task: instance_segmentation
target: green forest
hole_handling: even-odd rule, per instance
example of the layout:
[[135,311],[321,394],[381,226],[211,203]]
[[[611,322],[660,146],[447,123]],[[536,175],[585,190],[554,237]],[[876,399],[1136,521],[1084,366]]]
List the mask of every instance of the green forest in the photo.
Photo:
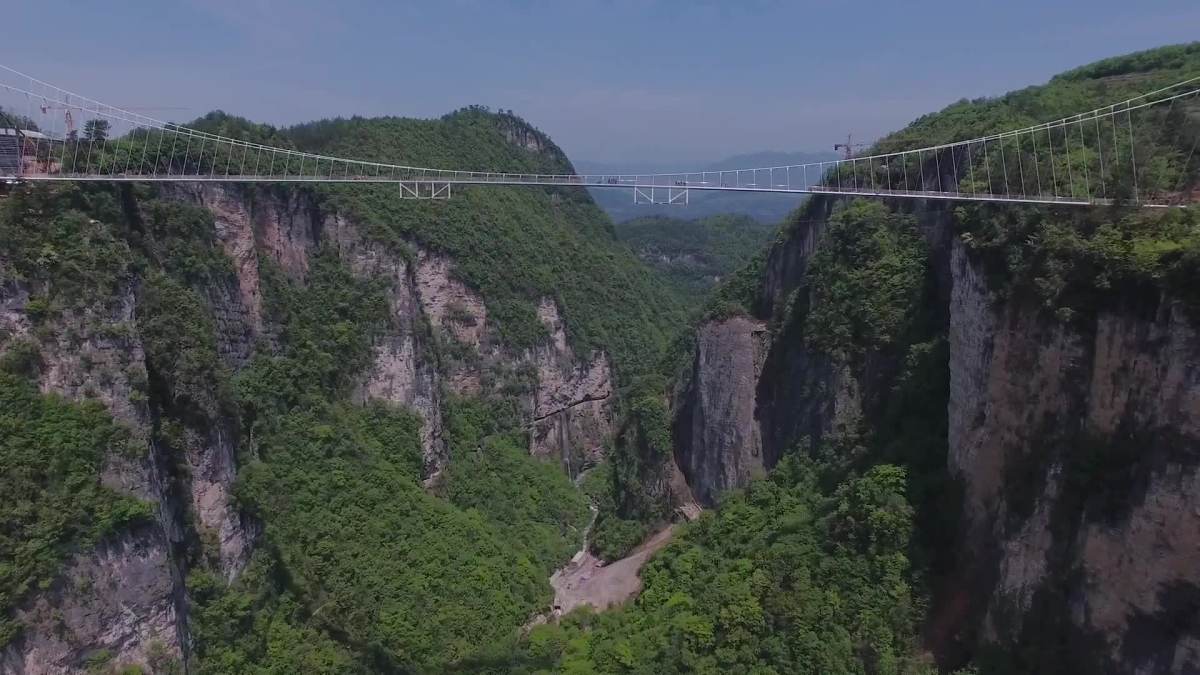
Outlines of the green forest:
[[658,216],[636,218],[617,224],[615,228],[617,237],[631,248],[643,262],[662,273],[692,307],[699,307],[715,287],[730,274],[742,267],[768,243],[778,224],[764,224],[748,216],[729,214],[691,220]]
[[[392,671],[436,671],[513,637],[518,627],[550,605],[549,574],[576,551],[589,515],[586,498],[555,465],[530,458],[522,412],[501,397],[447,398],[442,406],[449,466],[432,491],[421,487],[420,420],[404,409],[349,403],[350,389],[370,360],[373,341],[391,322],[383,281],[354,275],[332,246],[315,249],[303,280],[292,279],[267,258],[259,259],[264,314],[276,329],[272,345],[259,344],[250,363],[234,371],[220,358],[210,297],[236,283],[233,265],[217,244],[212,213],[141,187],[65,186],[15,191],[0,202],[3,283],[29,288],[28,314],[42,329],[28,337],[2,336],[6,412],[5,478],[19,497],[5,518],[3,642],[19,639],[23,626],[9,614],[31,593],[47,587],[69,554],[152,518],[154,505],[122,497],[99,484],[100,463],[113,453],[144,452],[146,439],[133,439],[94,402],[78,404],[40,395],[25,382],[43,375],[42,351],[64,326],[82,342],[118,330],[144,345],[146,363],[127,366],[137,399],[153,411],[152,442],[168,454],[177,490],[187,485],[185,457],[217,427],[237,433],[240,470],[233,490],[237,507],[264,525],[248,569],[227,586],[216,566],[215,542],[197,526],[184,557],[194,645],[191,670],[202,673]],[[685,312],[674,290],[635,260],[587,195],[546,191],[467,191],[444,203],[397,202],[389,190],[355,187],[282,192],[357,219],[365,235],[405,258],[413,242],[456,259],[456,274],[483,296],[501,341],[516,350],[548,338],[533,309],[546,296],[561,306],[572,345],[582,355],[601,348],[611,354],[620,383],[632,383],[657,361]],[[511,170],[569,164],[555,148],[542,155],[514,149],[503,134],[525,123],[513,117],[470,108],[437,120],[336,120],[279,131],[215,113],[195,125],[249,138],[349,152],[393,152],[395,138],[417,159],[509,164]],[[109,327],[102,315],[131,291],[137,299],[136,322]],[[55,446],[63,461],[45,465],[37,448]]]
[[[615,371],[615,428],[604,461],[575,486],[556,463],[531,457],[527,415],[500,389],[465,396],[439,391],[447,466],[435,482],[424,483],[420,417],[410,409],[354,397],[379,340],[394,328],[388,280],[356,272],[336,240],[318,234],[301,279],[256,251],[266,331],[245,363],[234,368],[221,353],[214,298],[237,287],[236,266],[222,248],[212,212],[149,186],[96,184],[16,187],[0,198],[0,288],[20,290],[25,330],[0,335],[0,649],[23,638],[22,605],[59,582],[71,556],[154,526],[165,509],[107,486],[102,476],[113,457],[142,462],[152,450],[165,460],[163,492],[184,503],[191,477],[187,458],[220,432],[237,439],[233,505],[262,528],[250,560],[232,582],[221,573],[217,545],[186,504],[177,508],[183,539],[171,549],[186,591],[191,673],[689,673],[918,675],[940,671],[922,637],[936,584],[954,559],[957,485],[946,469],[949,337],[920,210],[881,201],[812,199],[777,228],[730,215],[689,222],[656,217],[613,225],[582,189],[467,188],[446,202],[399,200],[393,187],[373,185],[231,188],[246,204],[269,197],[306,203],[355,222],[367,240],[408,261],[418,246],[451,258],[458,279],[482,297],[499,344],[517,354],[545,345],[549,336],[535,309],[544,297],[556,301],[576,355],[609,354]],[[553,604],[549,576],[575,554],[590,523],[589,550],[611,562],[674,518],[661,490],[663,470],[673,458],[671,394],[690,353],[695,321],[750,315],[768,325],[772,339],[885,383],[871,419],[858,420],[827,439],[795,438],[769,473],[675,530],[672,542],[643,568],[641,595],[613,611],[576,610],[558,620],[523,628]],[[969,205],[944,210],[944,221],[982,263],[996,297],[1028,299],[1053,321],[1077,322],[1114,303],[1170,293],[1200,312],[1200,214],[1195,207],[1145,213],[1119,204],[1103,209]],[[425,165],[550,173],[573,170],[562,151],[516,115],[472,106],[433,120],[354,117],[275,129],[217,111],[195,121],[201,130],[320,153]],[[877,142],[884,153],[976,136],[1089,108],[1200,69],[1200,44],[1106,60],[1002,97],[955,103]],[[93,390],[73,401],[42,389],[50,357],[102,338],[144,358],[118,365],[145,430],[118,420]],[[1162,189],[1195,186],[1200,110],[1182,107],[1156,119],[1148,175]],[[767,262],[818,220],[825,229],[794,289],[784,298],[767,297]],[[151,138],[136,132],[111,142],[102,161],[130,161]],[[1102,467],[1067,490],[1103,492],[1105,457],[1079,456],[1081,465]],[[1022,672],[1024,655],[1002,655],[976,666],[988,673]],[[421,357],[442,370],[460,354],[431,339]],[[92,672],[108,672],[104,653],[89,654]],[[165,659],[153,672],[184,672],[184,664]],[[113,320],[127,302],[129,319]]]
[[644,590],[634,603],[620,610],[596,614],[581,610],[557,625],[538,626],[513,651],[460,665],[461,672],[668,673],[931,673],[937,670],[916,655],[915,644],[920,608],[914,592],[907,550],[914,515],[905,494],[905,471],[894,465],[878,464],[862,475],[831,486],[828,467],[796,455],[775,468],[770,477],[723,501],[719,509],[686,526],[671,545],[643,570]]

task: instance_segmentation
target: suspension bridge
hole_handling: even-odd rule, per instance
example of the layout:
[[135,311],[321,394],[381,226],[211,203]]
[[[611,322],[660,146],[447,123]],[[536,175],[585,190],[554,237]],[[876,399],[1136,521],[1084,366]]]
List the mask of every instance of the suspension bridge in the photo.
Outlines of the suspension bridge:
[[556,186],[631,190],[635,203],[686,204],[690,191],[810,194],[1073,205],[1083,206],[1127,203],[1153,208],[1195,202],[1199,160],[1193,148],[1172,148],[1171,157],[1164,157],[1163,129],[1173,114],[1198,137],[1200,76],[1067,117],[985,136],[937,145],[797,165],[651,174],[539,174],[410,166],[312,153],[209,133],[105,104],[0,65],[0,104],[11,119],[0,118],[0,182],[89,181],[263,183],[387,183],[397,185],[402,198],[445,199],[459,186]]

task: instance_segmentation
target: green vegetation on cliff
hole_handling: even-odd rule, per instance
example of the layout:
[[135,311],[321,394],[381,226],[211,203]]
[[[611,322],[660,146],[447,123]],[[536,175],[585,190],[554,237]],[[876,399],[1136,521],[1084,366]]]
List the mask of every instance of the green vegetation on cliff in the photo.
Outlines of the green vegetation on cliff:
[[[678,298],[660,278],[641,264],[616,240],[609,220],[584,191],[573,189],[505,188],[463,188],[448,201],[400,200],[396,187],[357,185],[328,187],[321,191],[330,206],[362,223],[371,237],[399,246],[407,238],[454,258],[456,274],[481,294],[506,343],[520,348],[545,338],[545,328],[534,313],[540,298],[553,298],[561,308],[570,344],[583,356],[595,348],[609,352],[623,383],[655,364],[686,315]],[[394,118],[334,120],[313,123],[285,130],[301,149],[373,160],[427,166],[522,172],[560,173],[572,171],[569,161],[549,139],[515,116],[469,107],[435,121]]]
[[[368,235],[404,251],[403,240],[413,240],[453,258],[457,275],[482,294],[502,337],[513,346],[529,346],[546,334],[534,311],[540,298],[552,297],[563,311],[570,341],[583,354],[599,348],[610,353],[621,377],[628,378],[653,364],[684,317],[682,305],[672,290],[616,241],[610,221],[585,192],[577,189],[496,188],[458,190],[450,200],[402,200],[395,185],[333,185],[314,188],[329,207],[363,225]],[[511,113],[493,113],[476,105],[430,121],[395,117],[330,119],[279,130],[215,111],[191,124],[199,130],[306,151],[394,164],[533,173],[571,173],[571,163],[550,139]],[[145,161],[143,148],[157,138],[140,130],[106,144],[90,161],[93,167],[124,167]],[[241,159],[190,152],[182,144],[159,159],[163,171],[167,165],[201,173],[223,173]]]
[[33,289],[31,319],[44,319],[68,309],[83,309],[98,301],[109,302],[115,299],[122,287],[130,278],[133,254],[126,240],[125,222],[117,194],[113,191],[74,188],[34,189],[18,191],[6,198],[0,209],[0,284],[31,284]]
[[587,522],[588,512],[584,495],[565,479],[561,467],[556,463],[531,460],[521,428],[513,425],[519,420],[516,414],[496,407],[496,403],[477,399],[453,399],[449,404],[447,443],[453,454],[437,491],[457,507],[482,516],[498,533],[503,541],[513,543],[543,570],[551,570],[578,550],[583,526]]
[[[711,299],[711,316],[746,310],[769,322],[779,345],[846,370],[875,389],[866,419],[850,420],[828,439],[795,438],[775,471],[691,524],[644,572],[645,591],[631,606],[599,615],[580,613],[516,639],[517,628],[549,604],[548,573],[574,550],[588,514],[583,497],[556,468],[528,457],[525,421],[511,399],[445,397],[444,418],[450,465],[430,489],[423,486],[419,417],[393,406],[351,403],[352,393],[391,319],[385,281],[355,275],[333,241],[318,242],[300,279],[264,258],[259,265],[267,331],[249,363],[235,373],[220,355],[213,298],[231,289],[233,266],[216,244],[211,213],[155,198],[143,188],[19,188],[0,205],[0,282],[33,326],[28,336],[0,335],[0,488],[7,498],[0,520],[0,645],[18,635],[12,612],[28,593],[51,585],[68,556],[153,515],[147,505],[100,486],[103,462],[131,450],[124,431],[96,405],[43,396],[25,379],[39,375],[42,345],[68,329],[57,320],[134,297],[137,334],[147,357],[132,394],[147,404],[154,447],[168,462],[165,490],[186,496],[187,456],[216,428],[238,439],[237,505],[262,531],[247,569],[229,584],[190,513],[181,519],[190,541],[177,548],[187,574],[194,671],[201,673],[377,672],[470,670],[600,672],[916,673],[929,669],[915,653],[926,576],[937,571],[954,525],[946,452],[947,336],[932,278],[931,252],[907,206],[814,201],[789,227],[794,238],[821,218],[825,237],[803,271],[779,282],[783,297],[764,298],[765,270],[784,275],[769,255],[755,257]],[[666,382],[655,372],[686,311],[669,284],[642,266],[583,192],[554,189],[465,189],[448,202],[401,201],[393,188],[362,185],[319,188],[320,207],[361,222],[368,236],[407,256],[410,240],[453,258],[457,275],[481,294],[506,346],[520,349],[546,338],[534,307],[545,296],[557,301],[575,350],[611,352],[622,387],[622,428],[608,463],[584,488],[599,506],[592,547],[608,557],[620,555],[670,509],[655,490],[672,449]],[[1195,304],[1200,242],[1196,209],[1149,215],[1128,211],[969,206],[937,212],[985,265],[997,294],[1025,294],[1061,320],[1084,315],[1120,293],[1171,293]],[[322,152],[404,163],[517,171],[567,172],[571,165],[546,138],[511,115],[468,109],[437,120],[333,120],[279,130],[216,113],[196,123],[205,129]],[[1200,67],[1200,48],[1192,45],[1102,62],[1002,98],[956,104],[880,142],[883,151],[953,140],[1060,116],[1166,83]],[[1161,116],[1160,132],[1147,139],[1150,186],[1195,190],[1196,109],[1183,104]],[[629,226],[631,238],[664,255],[707,256],[699,278],[721,275],[755,245],[728,221],[705,225],[703,241],[682,241],[656,221]],[[114,144],[115,157],[132,157],[141,139],[135,134]],[[697,294],[701,283],[691,269],[675,281]]]
[[[303,286],[265,263],[265,311],[283,327],[277,354],[259,354],[234,380],[252,454],[237,480],[238,503],[264,523],[264,545],[274,558],[257,588],[244,581],[226,591],[199,574],[193,583],[205,588],[209,601],[201,608],[202,632],[218,635],[237,633],[236,626],[260,616],[275,616],[287,639],[301,639],[317,630],[341,646],[320,654],[329,663],[344,649],[360,667],[372,670],[436,668],[503,639],[550,601],[547,578],[552,568],[571,554],[586,511],[581,497],[555,467],[540,464],[521,450],[512,410],[491,410],[482,402],[462,401],[449,404],[447,440],[455,460],[442,484],[446,499],[426,493],[421,486],[420,420],[408,413],[379,404],[364,407],[345,404],[349,385],[369,360],[372,337],[388,322],[384,289],[374,281],[355,278],[331,250],[316,253]],[[287,663],[273,632],[259,632],[228,642],[204,642],[197,646],[202,673],[275,672]],[[253,611],[244,611],[245,602],[257,603]]]
[[[136,288],[136,333],[145,349],[145,367],[133,393],[156,413],[150,432],[169,465],[169,490],[187,490],[188,452],[204,452],[215,428],[239,435],[241,465],[235,491],[239,506],[264,526],[254,559],[235,584],[225,585],[212,542],[197,532],[186,550],[194,636],[193,668],[202,673],[431,670],[508,637],[551,601],[547,576],[576,549],[587,515],[584,497],[557,468],[529,457],[518,407],[468,400],[447,402],[447,440],[454,463],[432,495],[422,488],[419,420],[404,410],[349,404],[349,390],[371,358],[373,338],[390,325],[385,283],[353,275],[331,247],[314,250],[305,279],[292,279],[267,259],[260,260],[264,315],[274,328],[272,337],[240,371],[231,372],[219,354],[212,300],[235,284],[231,264],[215,243],[212,215],[201,208],[156,199],[135,189],[37,187],[17,192],[0,206],[6,288],[31,288],[30,318],[44,323],[46,340],[61,329],[63,312],[111,305]],[[83,419],[37,427],[43,417],[63,417],[74,405],[45,399],[46,415],[35,412],[36,391],[21,383],[5,410],[14,413],[4,474],[26,481],[6,493],[60,500],[13,515],[12,529],[39,552],[2,551],[5,640],[14,635],[10,613],[27,589],[52,582],[60,560],[146,513],[140,504],[98,488],[99,463],[125,450],[101,443],[113,423],[96,405],[83,407]],[[4,334],[0,339],[4,370],[35,377],[41,368],[37,334],[23,340]],[[33,464],[48,448],[62,449],[65,463]],[[87,330],[113,331],[102,314],[88,319]],[[80,423],[96,446],[73,444]]]
[[[107,457],[135,457],[140,450],[129,442],[129,432],[115,423],[99,402],[73,403],[56,396],[43,395],[23,377],[0,371],[0,491],[5,496],[0,505],[0,648],[17,635],[21,627],[10,614],[31,590],[50,588],[62,563],[75,551],[86,550],[133,523],[151,518],[154,507],[101,485],[100,475]],[[11,359],[0,365],[11,366]]]
[[879,202],[854,202],[831,217],[820,246],[812,256],[806,285],[799,292],[808,294],[799,300],[807,303],[805,335],[812,346],[828,354],[848,356],[858,351],[880,348],[893,342],[902,335],[914,310],[925,275],[926,253],[912,218],[892,214]]
[[[1160,301],[1182,300],[1193,313],[1197,309],[1196,281],[1200,273],[1200,213],[1195,207],[1151,211],[1132,208],[1133,173],[1110,163],[1104,178],[1118,199],[1113,207],[1089,209],[993,204],[950,206],[928,203],[815,199],[799,212],[767,254],[752,261],[713,294],[706,309],[709,319],[743,311],[767,322],[774,334],[758,402],[782,407],[763,436],[774,433],[823,463],[836,475],[863,475],[886,463],[904,467],[914,526],[907,550],[914,571],[906,577],[919,607],[930,590],[958,585],[955,592],[981,594],[936,616],[930,644],[951,668],[975,659],[984,672],[1061,672],[1065,645],[1079,628],[1069,615],[1070,560],[1059,556],[1091,513],[1074,507],[1111,500],[1112,482],[1129,480],[1118,467],[1135,466],[1137,453],[1124,438],[1102,443],[1063,427],[1036,433],[1038,448],[1067,447],[1062,489],[1054,498],[1052,565],[1017,646],[1007,640],[987,647],[974,631],[951,638],[947,621],[978,625],[990,591],[962,587],[973,563],[992,573],[980,550],[962,551],[957,520],[961,499],[955,478],[947,473],[949,377],[948,289],[938,276],[951,266],[951,237],[959,237],[969,262],[985,272],[990,292],[1009,307],[1032,307],[1041,321],[1087,332],[1098,312],[1160,307]],[[1063,117],[1191,77],[1200,71],[1200,42],[1111,59],[998,98],[959,102],[881,140],[872,151],[887,152],[951,142]],[[1170,196],[1193,195],[1200,181],[1200,104],[1183,98],[1138,116],[1138,188]],[[792,423],[798,409],[827,402],[832,392],[819,391],[825,367],[852,378],[862,416],[838,415],[827,437],[813,443],[808,426]],[[1028,516],[1039,481],[1058,454],[1031,452],[1031,458],[999,479],[1007,504],[1008,527]],[[1062,173],[1098,160],[1074,148],[1058,157]],[[964,185],[973,179],[960,155],[957,168]],[[975,181],[987,173],[982,157],[974,168]],[[927,170],[936,175],[934,153],[926,153]],[[1127,139],[1118,140],[1116,150],[1129,158]],[[1082,198],[1084,183],[1064,189]],[[820,242],[811,256],[802,256],[815,238]],[[940,158],[942,168],[955,165],[948,153]],[[875,166],[876,177],[896,167]]]

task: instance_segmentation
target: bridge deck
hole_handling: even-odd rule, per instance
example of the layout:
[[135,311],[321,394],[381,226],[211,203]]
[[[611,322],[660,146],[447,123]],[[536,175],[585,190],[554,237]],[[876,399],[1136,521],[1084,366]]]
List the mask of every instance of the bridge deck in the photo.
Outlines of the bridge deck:
[[[434,177],[417,179],[374,176],[279,176],[223,175],[29,174],[19,176],[12,172],[4,172],[0,163],[0,181],[41,182],[119,182],[270,183],[307,184],[313,183],[414,185],[575,187],[609,189],[672,190],[809,195],[824,195],[982,202],[996,202],[1085,206],[1103,206],[1115,204],[1115,200],[1106,198],[1082,199],[1071,197],[1043,195],[1012,195],[984,193],[966,193],[949,191],[841,188],[815,185],[805,187],[689,184],[683,185],[656,183],[614,183],[602,181],[587,181],[583,176],[574,181],[558,177],[531,177],[527,179],[511,176],[456,178],[452,177],[442,178]],[[1165,208],[1173,205],[1165,203],[1130,202],[1138,206]]]
[[[12,129],[16,140],[0,146],[0,180],[41,182],[352,183],[397,184],[402,197],[448,198],[451,186],[558,186],[633,190],[635,202],[685,204],[687,191],[774,194],[818,194],[892,198],[1092,206],[1117,203],[1161,207],[1190,194],[1200,170],[1192,155],[1170,167],[1192,182],[1166,185],[1156,164],[1163,147],[1139,147],[1153,134],[1137,132],[1135,120],[1159,125],[1164,110],[1195,106],[1200,97],[1200,75],[1132,98],[1056,120],[969,139],[918,148],[897,149],[821,162],[783,166],[648,174],[542,174],[440,169],[318,154],[209,133],[109,106],[0,65],[0,94],[42,103],[43,117],[35,120],[41,132]],[[80,137],[54,116],[45,116],[48,109],[76,111],[75,124],[96,120],[110,125],[107,137]]]

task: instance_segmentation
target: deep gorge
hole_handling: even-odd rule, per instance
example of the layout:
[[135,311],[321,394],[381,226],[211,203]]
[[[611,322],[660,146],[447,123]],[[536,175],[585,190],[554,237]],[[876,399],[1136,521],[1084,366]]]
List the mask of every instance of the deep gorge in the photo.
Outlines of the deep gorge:
[[[835,672],[858,673],[1193,672],[1198,666],[1200,341],[1197,337],[1200,213],[1193,207],[1148,212],[1128,203],[1088,208],[812,198],[799,207],[750,261],[733,273],[712,271],[753,247],[707,222],[716,251],[671,239],[670,222],[655,222],[632,247],[585,193],[562,188],[464,190],[448,202],[401,201],[383,187],[65,186],[9,187],[0,199],[0,421],[5,503],[0,534],[0,672],[282,673],[287,672]],[[331,154],[486,165],[513,171],[570,172],[571,163],[549,138],[513,115],[474,107],[434,120],[352,118],[276,130],[217,112],[196,121],[199,128]],[[1103,61],[999,98],[959,102],[879,141],[882,151],[942,143],[1101,104],[1200,67],[1195,43]],[[673,523],[673,539],[640,570],[640,595],[617,608],[552,617],[550,576],[576,554],[586,528],[591,555],[615,562]],[[1200,109],[1191,101],[1154,118],[1155,178],[1194,193],[1200,176]],[[971,180],[934,157],[920,175],[940,184]],[[648,257],[688,269],[653,270]]]

